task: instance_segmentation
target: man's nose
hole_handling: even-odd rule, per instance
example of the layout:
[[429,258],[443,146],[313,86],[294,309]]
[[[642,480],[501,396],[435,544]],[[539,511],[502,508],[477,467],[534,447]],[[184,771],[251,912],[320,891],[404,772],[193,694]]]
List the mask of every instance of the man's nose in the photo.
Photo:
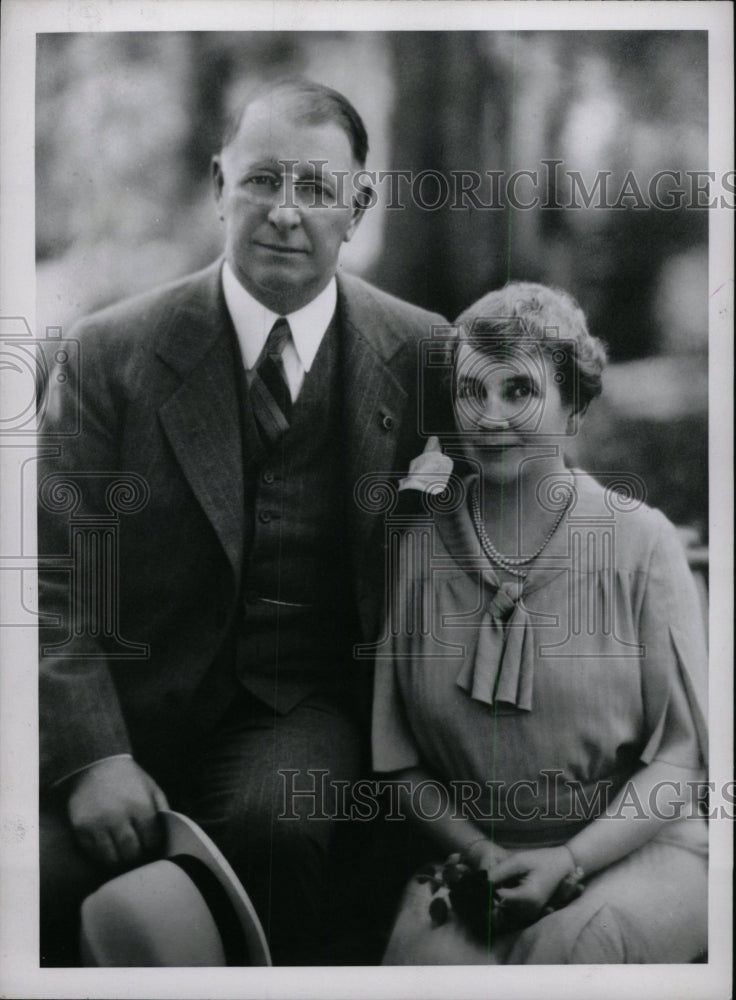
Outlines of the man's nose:
[[299,208],[288,200],[280,199],[271,206],[268,215],[268,221],[281,231],[286,231],[295,228],[301,224],[301,216]]

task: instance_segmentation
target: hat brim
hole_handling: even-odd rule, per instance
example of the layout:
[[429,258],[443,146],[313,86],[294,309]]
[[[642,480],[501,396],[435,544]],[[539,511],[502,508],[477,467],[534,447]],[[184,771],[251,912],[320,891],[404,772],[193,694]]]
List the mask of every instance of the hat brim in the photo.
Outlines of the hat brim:
[[187,855],[198,859],[214,874],[225,891],[243,930],[250,966],[271,966],[272,962],[266,937],[255,909],[246,892],[229,863],[210,838],[189,818],[177,812],[165,810],[160,812],[166,835],[166,856]]

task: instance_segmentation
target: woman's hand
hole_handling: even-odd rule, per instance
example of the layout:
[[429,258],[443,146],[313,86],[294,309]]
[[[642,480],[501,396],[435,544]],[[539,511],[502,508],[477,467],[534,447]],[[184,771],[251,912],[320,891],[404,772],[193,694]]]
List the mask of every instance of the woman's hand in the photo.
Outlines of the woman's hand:
[[432,494],[437,494],[444,490],[453,468],[453,463],[452,459],[443,454],[438,436],[431,436],[427,441],[422,454],[416,457],[411,461],[407,477],[400,480],[399,490],[413,489]]
[[523,924],[531,923],[539,917],[560,883],[574,868],[572,857],[566,847],[557,847],[509,853],[489,870],[489,878],[492,883],[494,896],[502,910],[509,910],[509,916]]
[[504,859],[510,857],[512,853],[493,842],[490,838],[482,838],[475,841],[461,853],[460,857],[470,868],[489,872]]

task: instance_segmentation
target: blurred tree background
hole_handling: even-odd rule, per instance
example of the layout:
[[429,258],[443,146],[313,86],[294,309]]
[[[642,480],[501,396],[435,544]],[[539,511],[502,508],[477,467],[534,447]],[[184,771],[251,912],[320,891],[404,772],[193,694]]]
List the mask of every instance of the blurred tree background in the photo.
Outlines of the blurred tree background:
[[[708,213],[687,203],[669,211],[623,198],[623,207],[563,207],[571,198],[566,171],[579,171],[590,191],[598,171],[608,171],[609,201],[614,201],[630,170],[644,193],[657,171],[707,170],[707,38],[705,32],[292,32],[40,34],[37,39],[36,192],[38,327],[64,326],[93,309],[202,267],[219,255],[223,239],[212,201],[209,164],[228,116],[263,79],[300,74],[335,87],[350,97],[365,119],[371,143],[368,166],[372,170],[452,171],[538,171],[539,185],[518,183],[519,199],[541,198],[533,209],[513,209],[502,196],[501,208],[452,207],[452,197],[434,211],[413,202],[408,187],[401,188],[403,210],[390,210],[385,186],[342,259],[344,267],[417,304],[453,317],[487,290],[514,278],[557,284],[575,294],[588,315],[591,331],[608,342],[611,359],[602,399],[591,410],[574,458],[591,471],[634,471],[647,482],[649,500],[678,523],[707,529],[707,361]],[[545,160],[559,160],[558,186],[544,187]],[[483,204],[491,204],[490,180],[476,192]],[[422,190],[429,203],[436,197],[431,181]]]

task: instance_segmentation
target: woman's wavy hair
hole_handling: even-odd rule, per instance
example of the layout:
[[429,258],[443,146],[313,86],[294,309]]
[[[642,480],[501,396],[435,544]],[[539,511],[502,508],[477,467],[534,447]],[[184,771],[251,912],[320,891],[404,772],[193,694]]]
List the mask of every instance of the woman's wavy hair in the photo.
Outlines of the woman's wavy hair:
[[584,313],[574,298],[563,290],[529,282],[510,282],[501,289],[488,293],[463,312],[455,322],[459,329],[461,341],[478,339],[475,345],[480,350],[496,355],[513,349],[515,343],[537,341],[559,375],[558,383],[563,402],[574,405],[576,412],[584,411],[592,400],[602,393],[602,374],[607,358],[606,348],[603,342],[589,333]]

